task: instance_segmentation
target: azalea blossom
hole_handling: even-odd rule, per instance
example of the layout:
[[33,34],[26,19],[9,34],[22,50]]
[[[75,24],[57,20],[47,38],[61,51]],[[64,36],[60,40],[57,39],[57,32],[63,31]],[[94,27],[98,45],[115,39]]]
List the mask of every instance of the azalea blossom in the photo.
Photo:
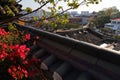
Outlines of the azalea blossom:
[[[39,60],[35,59],[27,59],[28,53],[30,50],[31,49],[27,47],[24,43],[24,41],[30,40],[30,34],[25,34],[25,35],[21,33],[17,32],[17,34],[15,34],[12,32],[6,32],[5,29],[1,28],[0,29],[0,64],[1,62],[3,66],[1,66],[0,69],[3,70],[1,69],[5,70],[4,69],[3,65],[4,66],[7,67],[5,71],[8,71],[6,72],[3,71],[2,75],[3,74],[4,74],[9,77],[12,77],[12,80],[24,80],[24,78],[26,78],[32,75],[33,76],[34,76],[33,72],[34,73],[38,71],[32,71],[30,72],[29,69],[32,65],[35,65],[33,64],[39,62]],[[37,36],[33,39],[39,39],[39,36]],[[6,73],[8,74],[9,72],[9,75],[6,75]],[[21,41],[23,42],[21,45]],[[0,74],[1,76],[1,72]],[[30,74],[28,73],[32,73]],[[23,37],[20,37],[21,36]]]
[[30,34],[26,34],[24,37],[24,41],[30,40]]
[[4,60],[8,55],[5,51],[1,51],[0,56],[0,60]]
[[8,70],[8,71],[11,75],[13,77],[16,79],[22,79],[24,77],[28,77],[28,71],[20,66],[21,65],[15,66],[13,65],[9,67]]
[[4,36],[8,34],[5,30],[6,29],[0,28],[0,36]]

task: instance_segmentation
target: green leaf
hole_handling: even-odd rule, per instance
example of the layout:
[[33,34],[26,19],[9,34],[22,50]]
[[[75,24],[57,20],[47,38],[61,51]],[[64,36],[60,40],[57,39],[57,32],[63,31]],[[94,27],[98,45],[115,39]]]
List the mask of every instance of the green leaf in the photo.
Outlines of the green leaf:
[[55,1],[53,0],[47,0],[51,3],[53,3]]
[[6,6],[5,4],[4,8],[6,12],[6,15],[9,16],[15,16],[14,12],[12,12],[12,11],[7,4]]
[[40,0],[35,0],[33,1],[38,2]]
[[61,6],[58,7],[59,10],[64,8]]
[[43,10],[43,15],[46,16],[46,12],[47,11]]
[[33,20],[38,21],[38,17],[34,16],[32,16],[32,18]]
[[29,7],[28,7],[25,9],[28,13],[33,11],[32,10],[30,7]]

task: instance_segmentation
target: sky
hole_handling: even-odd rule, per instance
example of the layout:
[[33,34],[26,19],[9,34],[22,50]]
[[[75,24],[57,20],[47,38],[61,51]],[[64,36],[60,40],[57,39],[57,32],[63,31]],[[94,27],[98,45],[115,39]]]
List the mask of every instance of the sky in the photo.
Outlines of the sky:
[[[83,5],[78,8],[78,9],[72,11],[77,11],[79,13],[82,11],[87,11],[91,12],[96,11],[97,12],[105,8],[110,8],[108,7],[116,6],[116,8],[120,10],[120,0],[101,0],[103,1],[98,4],[90,5],[89,6]],[[35,3],[34,4],[34,0],[24,0],[20,3],[23,5],[23,9],[27,7],[31,7],[33,10],[39,7],[39,4]],[[60,5],[64,5],[66,3],[60,3]],[[66,7],[65,5],[64,7]],[[48,6],[49,6],[49,5],[48,4]],[[45,7],[45,9],[46,9],[46,8]]]

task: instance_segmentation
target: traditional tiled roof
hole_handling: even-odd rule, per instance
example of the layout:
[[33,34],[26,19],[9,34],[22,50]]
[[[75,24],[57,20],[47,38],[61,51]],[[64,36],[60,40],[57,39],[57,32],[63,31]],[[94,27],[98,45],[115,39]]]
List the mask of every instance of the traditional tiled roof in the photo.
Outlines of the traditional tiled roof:
[[[18,29],[28,31],[34,36],[36,35],[40,37],[40,39],[37,43],[36,45],[31,46],[31,52],[32,57],[37,57],[35,58],[41,59],[42,62],[39,67],[44,70],[48,70],[52,72],[52,76],[53,80],[119,80],[120,78],[120,54],[117,52],[111,50],[105,49],[95,45],[82,41],[80,41],[62,36],[57,34],[55,34],[48,32],[43,31],[30,27],[21,26],[17,25]],[[29,42],[28,43],[29,45]]]
[[78,40],[87,42],[92,43],[97,45],[100,44],[103,38],[103,35],[92,30],[88,28],[83,28],[85,29],[76,29],[68,31],[61,32],[57,32],[57,34],[59,34],[69,38],[72,38]]

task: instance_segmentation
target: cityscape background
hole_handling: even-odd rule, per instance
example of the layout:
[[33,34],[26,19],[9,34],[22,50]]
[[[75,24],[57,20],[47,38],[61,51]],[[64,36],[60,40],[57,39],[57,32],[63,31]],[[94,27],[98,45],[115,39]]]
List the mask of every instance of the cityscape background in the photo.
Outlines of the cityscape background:
[[[89,6],[83,5],[78,8],[79,9],[73,10],[76,11],[79,13],[81,13],[81,11],[87,11],[91,12],[96,11],[97,12],[105,8],[110,8],[108,7],[116,6],[116,8],[120,10],[120,5],[119,7],[120,0],[101,0],[103,1],[98,4],[90,5]],[[34,3],[34,0],[24,0],[20,3],[23,5],[23,9],[25,9],[27,7],[31,7],[33,10],[39,7],[39,4],[38,3]],[[61,2],[59,5],[64,5],[66,4]],[[63,6],[66,7],[67,9],[67,6]],[[45,6],[44,9],[46,9]]]

